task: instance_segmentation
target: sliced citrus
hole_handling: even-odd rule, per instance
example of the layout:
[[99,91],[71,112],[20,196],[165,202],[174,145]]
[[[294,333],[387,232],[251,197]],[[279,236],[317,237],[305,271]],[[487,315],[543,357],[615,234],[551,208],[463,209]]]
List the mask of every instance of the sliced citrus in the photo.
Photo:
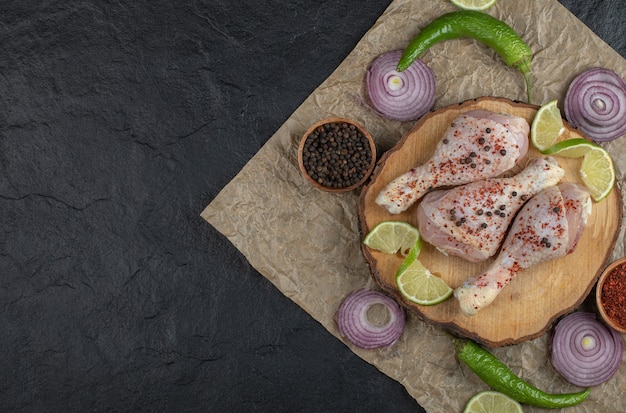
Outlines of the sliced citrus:
[[546,149],[543,153],[547,155],[556,155],[569,158],[579,158],[585,156],[589,152],[597,148],[600,148],[600,146],[585,139],[581,138],[574,138],[572,139],[564,140]]
[[401,221],[383,221],[375,226],[366,236],[363,241],[366,246],[386,253],[393,254],[399,252],[406,256],[416,243],[421,240],[418,229],[408,223]]
[[532,122],[530,132],[531,141],[536,148],[541,152],[542,152],[554,145],[560,135],[562,135],[565,129],[560,111],[557,105],[557,100],[552,100],[539,108]]
[[440,303],[449,298],[453,294],[453,289],[441,278],[433,274],[414,256],[410,253],[398,270],[396,274],[396,282],[399,290],[404,297],[410,301],[422,305],[432,305]]
[[489,8],[495,4],[497,0],[451,0],[451,3],[458,7],[462,9],[469,10],[485,10]]
[[421,251],[422,245],[422,241],[421,237],[419,237],[400,266],[396,273],[398,274],[402,272],[416,260],[419,255]]
[[519,403],[508,396],[499,392],[489,390],[487,391],[483,391],[473,396],[467,404],[463,412],[464,413],[523,413],[523,408]]
[[614,165],[611,157],[607,151],[601,147],[597,147],[585,154],[581,163],[579,172],[583,182],[589,190],[594,201],[598,202],[605,198],[612,190],[616,180]]

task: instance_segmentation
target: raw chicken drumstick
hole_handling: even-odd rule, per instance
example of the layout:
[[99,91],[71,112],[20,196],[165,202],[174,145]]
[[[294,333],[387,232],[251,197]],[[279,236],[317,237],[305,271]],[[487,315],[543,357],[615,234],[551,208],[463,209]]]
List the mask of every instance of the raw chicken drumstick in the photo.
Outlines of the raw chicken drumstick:
[[530,127],[524,118],[506,114],[500,114],[483,110],[474,110],[462,114],[453,121],[436,147],[433,156],[425,163],[412,169],[389,183],[377,196],[376,203],[384,207],[392,214],[397,214],[406,210],[431,189],[438,187],[463,184],[497,176],[509,170],[526,155],[528,148],[528,136]]
[[572,183],[565,183],[543,190],[528,201],[516,217],[497,257],[484,273],[471,277],[453,292],[463,312],[467,315],[473,315],[491,303],[508,283],[522,271],[536,264],[562,257],[574,251],[591,212],[591,200],[588,190],[583,186]]
[[565,170],[560,167],[554,158],[533,158],[523,171],[512,177],[506,178],[491,178],[455,187],[449,190],[438,190],[427,194],[420,203],[417,210],[418,227],[422,238],[444,253],[459,256],[473,262],[482,261],[494,255],[498,250],[515,215],[527,200],[543,189],[558,184],[565,174]]

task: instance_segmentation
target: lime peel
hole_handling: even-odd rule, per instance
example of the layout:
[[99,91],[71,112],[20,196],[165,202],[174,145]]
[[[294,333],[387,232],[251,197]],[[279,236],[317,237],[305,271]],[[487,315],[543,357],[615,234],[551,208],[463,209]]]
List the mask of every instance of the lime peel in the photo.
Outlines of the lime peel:
[[366,236],[363,241],[364,245],[376,250],[391,254],[395,254],[399,252],[403,255],[406,256],[419,240],[421,246],[421,238],[418,229],[406,222],[400,221],[383,221],[376,225]]
[[589,189],[592,198],[595,202],[599,202],[608,196],[612,190],[614,186],[616,178],[614,163],[610,155],[604,148],[597,144],[582,138],[574,138],[559,142],[541,152],[547,155],[555,155],[570,158],[583,158],[579,170],[579,174],[585,186]]
[[555,144],[560,136],[566,131],[560,111],[557,105],[558,100],[553,100],[539,107],[531,124],[530,135],[531,141],[534,147],[542,153]]
[[480,11],[485,10],[493,6],[496,2],[496,0],[451,0],[451,3],[460,8],[466,10],[475,10]]
[[578,158],[582,157],[591,151],[600,147],[600,146],[583,138],[572,138],[559,142],[542,152],[543,154],[550,155],[556,155],[569,158]]
[[600,202],[610,194],[615,184],[616,179],[614,165],[610,155],[603,147],[598,147],[588,152],[583,158],[579,171],[582,180],[585,185],[590,191],[592,199],[596,202]]
[[454,290],[442,279],[434,274],[417,259],[419,252],[417,249],[412,249],[408,256],[401,265],[396,273],[396,282],[398,289],[404,298],[416,304],[428,306],[440,303],[452,296]]
[[491,390],[487,390],[475,394],[469,401],[464,409],[463,413],[491,413],[523,413],[523,409],[520,403],[519,403],[505,394]]

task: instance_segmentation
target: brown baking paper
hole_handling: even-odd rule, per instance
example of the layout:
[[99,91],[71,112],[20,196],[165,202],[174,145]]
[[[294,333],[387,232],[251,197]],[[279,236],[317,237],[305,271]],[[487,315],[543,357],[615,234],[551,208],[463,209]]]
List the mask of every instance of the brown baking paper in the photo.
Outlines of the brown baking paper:
[[[395,0],[331,76],[314,91],[238,174],[202,212],[201,216],[228,238],[246,257],[254,268],[341,340],[333,317],[343,297],[357,288],[374,285],[361,252],[358,225],[358,191],[340,195],[325,193],[313,188],[299,173],[296,150],[301,136],[312,123],[329,116],[349,117],[360,123],[371,132],[381,153],[392,147],[413,124],[387,120],[377,116],[362,104],[362,81],[368,66],[375,57],[387,51],[405,47],[409,40],[432,19],[456,8],[447,1],[417,0]],[[522,35],[533,51],[533,103],[541,104],[557,98],[562,103],[568,85],[576,74],[595,66],[608,67],[626,79],[626,61],[555,0],[499,1],[488,13],[506,22]],[[442,330],[409,316],[406,330],[399,342],[390,348],[381,350],[361,350],[345,342],[356,354],[405,386],[408,392],[429,412],[460,411],[472,395],[488,387],[456,361],[449,338]],[[495,96],[522,101],[526,100],[524,79],[519,72],[506,66],[492,50],[474,40],[454,40],[435,45],[421,57],[436,75],[437,91],[434,109],[481,96]],[[548,365],[548,336],[544,336],[526,343],[493,349],[494,353],[519,375],[544,391],[557,393],[581,390],[563,381]],[[626,412],[626,363],[607,384],[593,388],[589,399],[581,405],[567,409],[572,412]],[[624,152],[625,138],[604,145],[614,157],[620,186],[625,180],[626,159],[617,155]],[[612,259],[624,256],[624,232],[622,228]],[[528,405],[526,412],[541,411]]]

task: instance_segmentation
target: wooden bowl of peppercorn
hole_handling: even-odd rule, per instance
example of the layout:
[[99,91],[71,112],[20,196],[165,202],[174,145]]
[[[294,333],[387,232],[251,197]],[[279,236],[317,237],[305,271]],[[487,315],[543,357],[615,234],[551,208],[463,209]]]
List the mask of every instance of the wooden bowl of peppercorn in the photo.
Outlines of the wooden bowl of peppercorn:
[[599,279],[596,288],[596,301],[598,312],[606,324],[621,333],[626,333],[626,257],[618,260],[612,263],[604,270]]
[[312,125],[301,138],[298,150],[298,160],[300,169],[305,179],[317,188],[323,191],[335,193],[341,193],[350,191],[362,185],[370,175],[375,167],[376,157],[376,149],[375,144],[369,132],[355,121],[346,118],[334,117],[321,120]]

